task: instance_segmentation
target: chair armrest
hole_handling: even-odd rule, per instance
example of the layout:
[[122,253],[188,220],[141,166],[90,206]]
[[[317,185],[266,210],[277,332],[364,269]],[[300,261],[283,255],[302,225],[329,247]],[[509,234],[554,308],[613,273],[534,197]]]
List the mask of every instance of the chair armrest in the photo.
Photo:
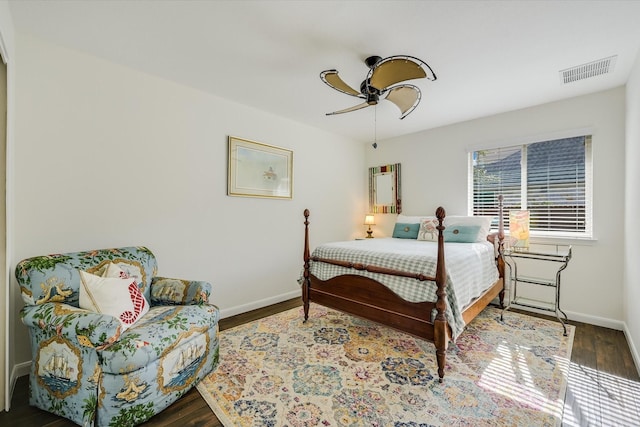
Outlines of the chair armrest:
[[49,302],[40,305],[26,306],[22,309],[20,314],[23,322],[26,326],[43,329],[86,347],[95,348],[99,350],[107,347],[113,343],[119,338],[121,331],[121,324],[118,319],[110,315],[97,313],[74,307],[65,303]]
[[157,276],[152,279],[150,291],[151,297],[151,306],[162,305],[191,305],[210,304],[210,298],[212,291],[212,286],[209,282],[203,281],[192,281],[180,279],[160,277]]

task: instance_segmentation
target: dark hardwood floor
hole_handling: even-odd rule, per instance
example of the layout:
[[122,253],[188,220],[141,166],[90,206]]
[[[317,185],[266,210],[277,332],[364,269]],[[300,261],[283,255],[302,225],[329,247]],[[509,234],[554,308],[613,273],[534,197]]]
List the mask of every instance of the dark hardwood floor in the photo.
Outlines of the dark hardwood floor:
[[[565,405],[565,416],[563,422],[564,426],[625,426],[640,426],[640,378],[623,332],[610,329],[577,322],[568,322],[576,326],[576,330],[571,359],[571,373]],[[168,408],[148,421],[144,426],[172,426],[177,427],[222,426],[195,387],[184,396]],[[51,427],[74,426],[74,423],[28,405],[28,376],[18,378],[9,412],[0,412],[0,425],[28,427],[44,426]],[[221,330],[229,328],[301,305],[301,299],[297,298],[267,307],[221,320],[220,325]]]

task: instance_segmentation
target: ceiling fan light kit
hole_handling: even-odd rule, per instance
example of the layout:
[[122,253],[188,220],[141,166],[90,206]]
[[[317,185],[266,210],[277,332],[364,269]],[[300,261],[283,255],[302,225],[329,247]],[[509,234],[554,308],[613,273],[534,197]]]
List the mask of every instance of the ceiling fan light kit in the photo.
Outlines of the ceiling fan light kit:
[[361,83],[359,91],[351,87],[340,78],[337,70],[333,69],[326,70],[320,73],[321,80],[327,85],[340,92],[365,100],[365,102],[345,109],[327,113],[327,115],[334,115],[354,111],[371,106],[377,105],[381,97],[395,104],[401,111],[400,119],[404,118],[414,110],[421,100],[421,91],[417,86],[405,83],[397,84],[409,80],[425,78],[434,81],[438,78],[428,64],[415,57],[403,55],[396,55],[384,59],[378,56],[371,56],[365,59],[365,64],[370,68],[365,80]]

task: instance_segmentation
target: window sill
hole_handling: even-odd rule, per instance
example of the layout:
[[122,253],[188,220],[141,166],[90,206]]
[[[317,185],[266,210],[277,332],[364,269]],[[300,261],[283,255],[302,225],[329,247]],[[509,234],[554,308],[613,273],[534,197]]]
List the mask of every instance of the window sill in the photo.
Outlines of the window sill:
[[561,245],[584,246],[589,246],[593,245],[597,243],[597,239],[594,237],[589,238],[587,237],[564,237],[536,236],[531,236],[529,241],[533,244],[556,244]]
[[[585,237],[557,236],[550,236],[530,235],[530,244],[548,244],[561,245],[584,246],[590,246],[596,244],[598,240],[596,237]],[[509,236],[509,232],[505,232],[505,242]]]

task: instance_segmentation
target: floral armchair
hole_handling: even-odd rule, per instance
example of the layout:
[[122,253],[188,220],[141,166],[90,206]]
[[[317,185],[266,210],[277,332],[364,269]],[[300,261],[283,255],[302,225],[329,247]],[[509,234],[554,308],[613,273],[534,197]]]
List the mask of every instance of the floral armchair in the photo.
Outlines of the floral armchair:
[[[30,374],[30,404],[67,418],[80,425],[95,426],[130,426],[142,423],[174,402],[217,366],[219,354],[218,330],[219,310],[209,302],[212,286],[206,282],[156,277],[157,263],[152,251],[144,247],[126,247],[34,257],[21,261],[16,267],[15,273],[25,305],[20,316],[31,334],[32,364]],[[148,304],[148,311],[126,330],[118,317],[79,308],[81,274],[100,271],[107,264],[117,266],[132,278]]]

